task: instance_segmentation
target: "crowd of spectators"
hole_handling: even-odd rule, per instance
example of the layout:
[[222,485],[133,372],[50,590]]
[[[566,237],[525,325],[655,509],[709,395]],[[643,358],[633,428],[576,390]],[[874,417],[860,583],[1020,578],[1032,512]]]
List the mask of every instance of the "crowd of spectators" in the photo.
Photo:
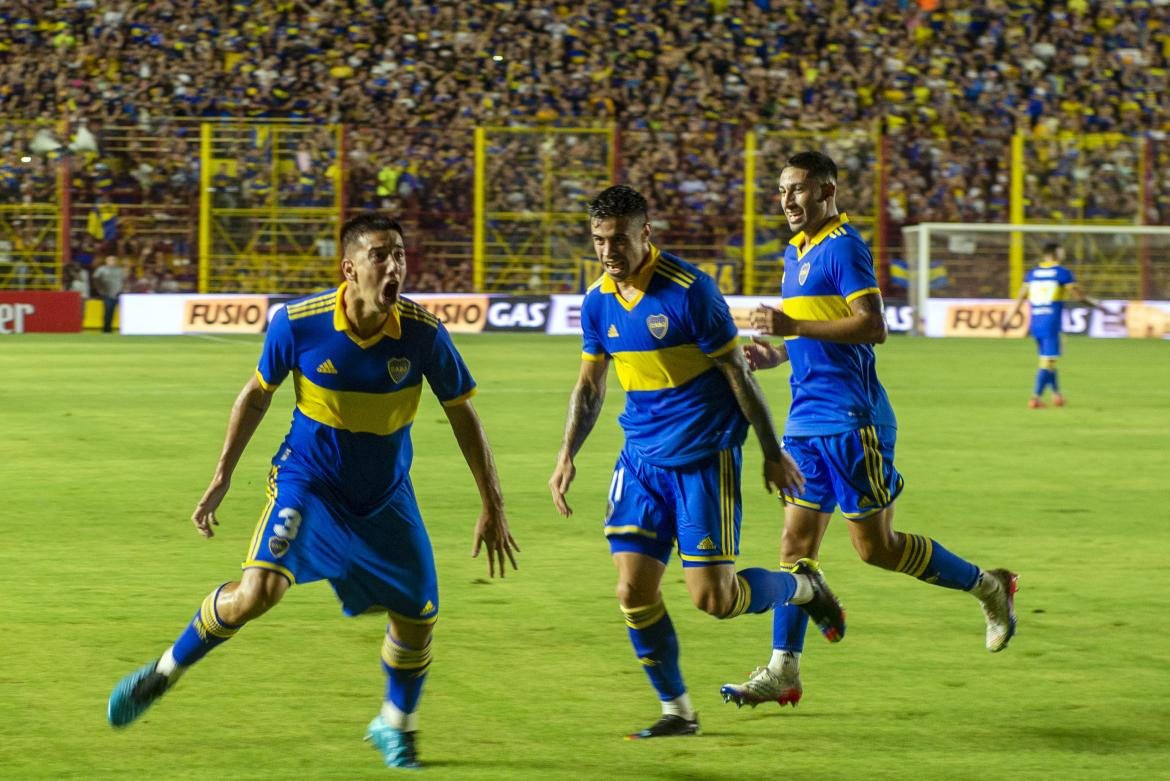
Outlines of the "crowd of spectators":
[[[742,202],[744,131],[762,133],[761,160],[774,160],[801,145],[831,145],[842,163],[848,209],[899,224],[923,221],[1007,221],[1009,214],[1011,136],[1028,131],[1027,217],[1042,220],[1094,219],[1170,221],[1165,167],[1170,141],[1170,0],[994,0],[957,4],[903,0],[664,0],[631,5],[608,0],[585,4],[514,0],[472,4],[451,0],[212,0],[199,3],[74,0],[48,4],[17,0],[0,7],[0,118],[34,120],[28,125],[0,124],[0,203],[51,201],[57,185],[54,159],[69,157],[71,201],[87,209],[107,202],[118,207],[122,229],[155,220],[158,252],[190,255],[193,237],[168,228],[189,228],[200,181],[197,124],[201,118],[287,119],[315,126],[281,140],[246,131],[216,154],[212,185],[220,208],[332,206],[338,200],[339,165],[348,178],[341,185],[349,208],[386,207],[412,214],[422,230],[457,231],[471,214],[474,126],[619,126],[618,174],[644,191],[672,228],[718,231],[737,216]],[[550,159],[538,136],[502,138],[489,166],[491,209],[516,212],[577,210],[616,159],[601,135],[558,136]],[[517,163],[537,161],[558,174],[551,185]],[[876,203],[878,158],[884,160],[886,199]],[[757,167],[764,191],[773,170]],[[323,125],[345,124],[344,140]]]

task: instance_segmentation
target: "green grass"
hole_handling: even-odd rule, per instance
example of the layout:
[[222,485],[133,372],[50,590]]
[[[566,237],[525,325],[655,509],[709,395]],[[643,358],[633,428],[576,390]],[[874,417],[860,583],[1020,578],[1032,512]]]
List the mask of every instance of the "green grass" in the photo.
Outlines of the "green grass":
[[[1071,406],[1035,411],[1024,408],[1036,362],[1025,341],[894,339],[879,349],[881,371],[900,420],[897,464],[908,482],[898,506],[898,528],[928,534],[978,563],[1021,571],[1020,631],[1006,654],[984,652],[982,618],[974,599],[866,567],[855,558],[840,517],[831,525],[823,554],[831,582],[849,607],[849,638],[836,647],[810,635],[804,665],[805,698],[799,708],[742,710],[721,703],[717,688],[768,659],[771,621],[756,615],[721,624],[691,607],[675,562],[663,588],[681,637],[684,669],[706,733],[697,739],[630,744],[619,736],[657,718],[657,702],[630,649],[616,601],[600,515],[620,437],[615,420],[623,399],[615,392],[579,460],[570,521],[556,516],[545,488],[578,364],[577,339],[484,334],[457,340],[482,387],[476,403],[494,445],[514,532],[522,548],[520,571],[489,583],[485,561],[468,558],[479,500],[439,407],[427,393],[416,422],[414,479],[436,550],[443,604],[421,715],[421,751],[433,778],[1023,778],[1162,778],[1170,765],[1170,644],[1164,611],[1169,593],[1170,343],[1069,339],[1060,375]],[[116,733],[105,722],[106,697],[119,677],[165,649],[213,586],[233,578],[260,509],[267,461],[287,427],[292,401],[283,389],[240,466],[214,541],[200,539],[187,520],[216,460],[229,408],[259,354],[257,339],[79,337],[16,336],[0,341],[0,486],[0,778],[379,778],[387,772],[360,736],[382,697],[378,618],[344,619],[326,583],[293,588],[280,606],[206,659],[139,723]],[[759,484],[759,450],[751,440],[745,450],[744,564],[769,565],[776,557],[781,515]],[[788,401],[783,368],[761,377],[778,413]]]

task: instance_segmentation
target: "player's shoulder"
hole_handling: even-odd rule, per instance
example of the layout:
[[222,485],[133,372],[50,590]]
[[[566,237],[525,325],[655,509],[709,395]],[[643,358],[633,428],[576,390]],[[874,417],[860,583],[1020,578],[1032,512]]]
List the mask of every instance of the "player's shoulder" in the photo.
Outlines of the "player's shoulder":
[[290,322],[301,321],[311,318],[317,318],[327,315],[331,318],[338,301],[338,289],[334,289],[295,300],[285,305],[283,310]]
[[712,282],[709,275],[696,266],[671,253],[661,251],[655,268],[654,279],[665,291],[681,292],[690,290],[697,286],[703,287]]
[[440,319],[420,304],[408,298],[399,297],[398,309],[404,328],[409,324],[417,324],[430,331],[437,331],[440,326]]
[[832,230],[826,238],[833,252],[845,258],[854,258],[859,257],[870,259],[871,253],[868,245],[861,233],[851,224],[845,223]]

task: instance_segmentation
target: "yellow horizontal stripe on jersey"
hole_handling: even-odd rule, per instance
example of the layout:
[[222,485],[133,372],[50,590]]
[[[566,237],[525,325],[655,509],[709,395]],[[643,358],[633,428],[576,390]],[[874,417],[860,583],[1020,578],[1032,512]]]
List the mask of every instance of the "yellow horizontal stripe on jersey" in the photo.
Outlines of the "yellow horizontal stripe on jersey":
[[299,372],[294,372],[294,383],[298,409],[309,418],[330,427],[355,432],[369,433],[385,436],[403,428],[414,420],[419,404],[422,388],[421,383],[388,393],[374,393],[331,390],[315,384]]
[[794,319],[824,321],[841,319],[852,315],[852,310],[846,302],[844,298],[839,295],[826,295],[822,296],[802,296],[783,298],[783,311]]
[[581,357],[583,361],[596,362],[600,362],[605,358],[604,354],[599,354],[595,355],[584,352],[583,351]]
[[685,344],[649,351],[633,351],[613,352],[612,356],[619,380],[625,391],[651,391],[677,387],[688,382],[714,366],[712,359],[703,353],[696,344]]

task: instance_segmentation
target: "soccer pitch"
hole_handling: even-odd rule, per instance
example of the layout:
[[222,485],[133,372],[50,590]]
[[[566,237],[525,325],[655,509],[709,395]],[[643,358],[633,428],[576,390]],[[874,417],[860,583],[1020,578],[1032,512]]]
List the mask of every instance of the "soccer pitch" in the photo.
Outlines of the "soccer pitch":
[[[456,337],[481,389],[474,401],[495,449],[512,529],[521,547],[519,571],[489,582],[486,561],[469,557],[479,498],[441,409],[427,390],[414,429],[414,481],[436,552],[443,605],[420,715],[420,755],[430,777],[455,779],[992,778],[1108,779],[1165,777],[1170,764],[1170,634],[1163,614],[1170,591],[1170,343],[1068,339],[1060,370],[1068,408],[1026,409],[1036,362],[1030,341],[892,339],[878,349],[879,368],[900,421],[897,463],[907,482],[895,526],[926,535],[982,565],[1019,571],[1019,633],[1002,655],[984,651],[982,616],[975,599],[864,566],[853,553],[839,515],[828,530],[822,562],[849,615],[849,635],[836,647],[810,633],[803,665],[805,697],[798,708],[735,709],[717,695],[721,683],[740,680],[770,654],[770,617],[749,616],[722,623],[691,607],[676,560],[662,586],[681,640],[683,669],[704,729],[702,737],[629,742],[620,737],[657,719],[658,703],[627,641],[600,519],[621,435],[615,420],[624,400],[613,376],[603,417],[578,458],[568,521],[555,514],[546,487],[579,363],[579,339],[501,334]],[[286,382],[238,469],[212,541],[200,539],[188,519],[218,456],[230,405],[256,364],[259,338],[128,338],[90,335],[10,337],[0,342],[0,434],[4,499],[0,528],[0,778],[379,778],[391,773],[361,737],[384,692],[379,653],[383,619],[344,619],[327,583],[292,588],[280,605],[198,665],[139,722],[119,732],[106,725],[106,698],[117,679],[165,650],[213,587],[234,577],[261,508],[267,463],[287,429],[293,401]],[[780,526],[779,505],[761,488],[759,448],[750,434],[745,449],[742,565],[775,566]],[[786,368],[759,376],[780,420],[788,400]]]

